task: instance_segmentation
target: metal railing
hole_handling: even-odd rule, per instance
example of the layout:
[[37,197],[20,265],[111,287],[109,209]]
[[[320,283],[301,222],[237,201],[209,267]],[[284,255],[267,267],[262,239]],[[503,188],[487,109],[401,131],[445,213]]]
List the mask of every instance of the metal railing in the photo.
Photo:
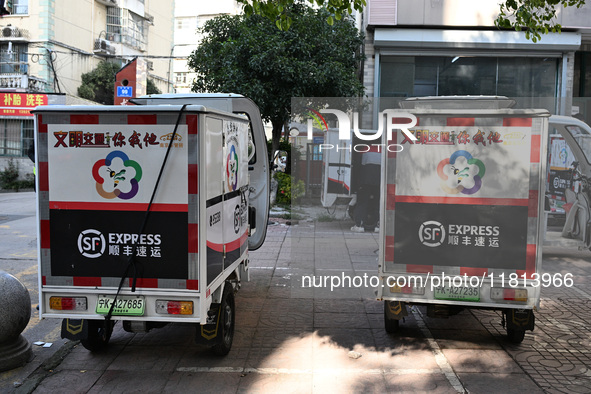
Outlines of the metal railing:
[[42,79],[24,74],[0,74],[0,88],[26,89],[29,91],[40,92],[44,92],[48,91],[49,87],[49,83]]

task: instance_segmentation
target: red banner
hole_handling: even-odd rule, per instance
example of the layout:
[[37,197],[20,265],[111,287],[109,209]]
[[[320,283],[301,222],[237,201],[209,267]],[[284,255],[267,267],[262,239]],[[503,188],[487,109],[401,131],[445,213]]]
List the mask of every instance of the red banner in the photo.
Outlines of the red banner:
[[0,93],[0,115],[5,116],[32,116],[30,110],[34,109],[36,106],[48,104],[48,96],[44,94],[18,93]]

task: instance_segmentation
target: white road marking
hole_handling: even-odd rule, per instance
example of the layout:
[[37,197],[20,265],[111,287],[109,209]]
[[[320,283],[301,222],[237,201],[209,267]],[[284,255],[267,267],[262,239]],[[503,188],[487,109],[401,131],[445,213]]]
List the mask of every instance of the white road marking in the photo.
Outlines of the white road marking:
[[459,393],[465,393],[466,391],[459,378],[455,373],[430,331],[422,318],[422,313],[413,307],[412,312],[422,333],[427,340],[431,349],[435,356],[435,360],[445,376],[454,389]]

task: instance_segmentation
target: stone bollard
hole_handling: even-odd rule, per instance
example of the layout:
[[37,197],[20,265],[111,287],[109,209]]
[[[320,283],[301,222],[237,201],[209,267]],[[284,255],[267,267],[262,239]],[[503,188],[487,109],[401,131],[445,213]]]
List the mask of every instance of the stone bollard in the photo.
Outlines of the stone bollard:
[[0,271],[0,371],[5,371],[19,367],[25,364],[29,359],[32,353],[31,344],[25,339],[21,333],[26,327],[30,319],[31,311],[31,303],[29,294],[27,289],[18,279],[4,271]]

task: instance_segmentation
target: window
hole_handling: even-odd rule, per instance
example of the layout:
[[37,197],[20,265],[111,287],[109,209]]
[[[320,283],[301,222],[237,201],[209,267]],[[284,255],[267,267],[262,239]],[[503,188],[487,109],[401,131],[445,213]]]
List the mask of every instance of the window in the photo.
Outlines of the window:
[[176,18],[176,28],[179,30],[195,30],[197,27],[197,18],[193,17],[184,17],[180,18]]
[[5,74],[27,74],[28,70],[28,59],[27,52],[28,48],[27,44],[11,44],[6,42],[4,43],[0,43],[0,73]]
[[6,3],[6,8],[13,14],[17,15],[28,14],[28,0],[7,0]]
[[144,18],[128,10],[117,7],[107,7],[107,40],[115,42],[120,42],[136,49],[142,50],[146,50],[147,42],[147,24]]
[[185,72],[180,72],[176,73],[176,83],[179,84],[186,84],[187,80],[187,73]]
[[0,122],[0,156],[10,156],[23,157],[27,156],[28,148],[30,144],[33,140],[34,130],[33,120],[1,119]]
[[513,57],[438,56],[383,56],[381,63],[380,97],[408,97],[458,95],[500,95],[518,99],[518,107],[531,106],[542,107],[554,112],[557,83],[558,63],[557,58]]

